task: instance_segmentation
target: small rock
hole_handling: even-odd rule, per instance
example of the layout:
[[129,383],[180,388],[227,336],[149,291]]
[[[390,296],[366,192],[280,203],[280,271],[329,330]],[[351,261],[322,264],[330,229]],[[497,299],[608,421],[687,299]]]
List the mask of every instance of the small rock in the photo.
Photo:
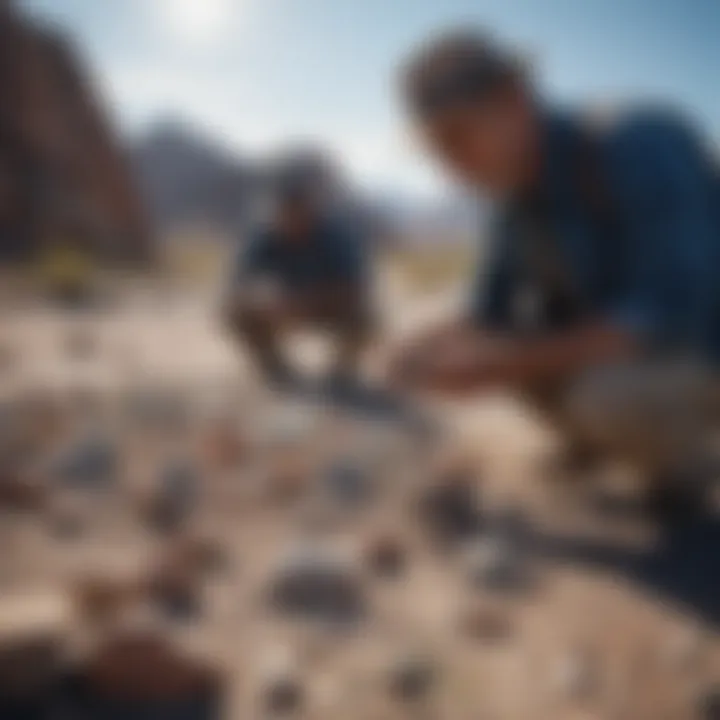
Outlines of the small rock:
[[168,464],[161,472],[154,495],[150,500],[148,508],[148,519],[153,527],[162,532],[174,532],[180,529],[190,518],[198,504],[200,487],[200,479],[193,465],[184,461],[176,461]]
[[200,614],[202,602],[200,577],[197,568],[190,563],[182,552],[174,552],[165,557],[152,572],[147,582],[147,589],[151,600],[167,615],[173,618],[183,620],[196,618]]
[[488,590],[499,592],[507,592],[520,591],[526,588],[528,580],[524,563],[518,551],[503,539],[491,536],[476,540],[465,549],[463,561],[466,567],[469,580],[474,586]]
[[364,615],[366,600],[361,581],[356,575],[352,566],[346,559],[331,550],[310,548],[299,548],[282,560],[270,583],[269,594],[271,603],[277,611],[304,619],[335,623],[351,623],[359,620]]
[[280,717],[292,715],[301,710],[303,704],[304,698],[303,688],[297,680],[291,677],[280,677],[269,682],[263,693],[263,706],[268,716],[273,717]]
[[484,605],[472,605],[462,612],[460,616],[458,629],[462,635],[480,641],[493,644],[505,641],[512,636],[512,625],[507,613],[499,609],[491,608]]
[[47,488],[33,478],[27,476],[19,471],[8,470],[0,473],[0,509],[8,510],[16,512],[33,512],[40,511],[48,504],[48,493]]
[[117,476],[119,461],[117,449],[112,439],[99,432],[92,431],[65,450],[55,464],[52,473],[71,486],[89,488],[105,488],[114,482]]
[[426,659],[415,657],[401,658],[390,670],[389,687],[390,695],[396,700],[403,703],[419,703],[427,699],[431,693],[436,680],[436,669],[431,662]]
[[443,546],[448,546],[475,536],[482,528],[482,519],[473,478],[464,473],[455,473],[441,479],[441,481],[428,488],[421,498],[419,508],[419,519],[433,541]]
[[204,441],[204,454],[211,468],[221,471],[227,471],[238,467],[244,459],[247,453],[247,446],[238,429],[229,423],[216,423],[207,431]]
[[372,494],[372,481],[361,465],[357,462],[347,460],[333,464],[326,472],[323,479],[323,485],[326,492],[329,497],[343,507],[348,508],[356,508],[368,502]]
[[183,555],[185,563],[197,569],[198,573],[209,574],[214,574],[228,569],[230,565],[230,558],[227,547],[219,540],[210,536],[192,535],[181,540],[179,552]]
[[396,579],[404,573],[407,563],[407,557],[405,549],[398,540],[390,536],[384,536],[374,540],[368,548],[366,556],[367,565],[372,572],[379,577],[389,579]]
[[80,617],[87,622],[94,624],[102,624],[113,621],[118,617],[139,598],[141,593],[139,584],[134,578],[124,577],[107,577],[98,576],[82,578],[76,581],[71,591]]
[[279,507],[285,507],[293,504],[300,500],[305,494],[308,487],[308,470],[299,463],[280,463],[276,466],[269,469],[268,476],[264,479],[263,496],[268,502]]

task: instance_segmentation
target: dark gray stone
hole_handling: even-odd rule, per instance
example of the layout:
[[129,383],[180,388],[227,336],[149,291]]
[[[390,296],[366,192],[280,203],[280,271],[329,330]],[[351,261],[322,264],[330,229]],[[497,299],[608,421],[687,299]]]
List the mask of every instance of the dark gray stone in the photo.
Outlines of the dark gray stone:
[[465,561],[469,580],[475,587],[496,592],[518,592],[526,588],[528,584],[528,576],[524,560],[520,552],[504,539],[492,535],[474,541],[465,551]]
[[196,468],[190,462],[183,460],[176,460],[168,463],[161,471],[155,493],[150,510],[150,521],[158,530],[171,532],[179,529],[185,525],[194,512],[199,501],[200,487],[200,478]]
[[395,538],[389,536],[378,538],[371,543],[367,551],[366,562],[371,572],[378,577],[385,579],[396,579],[402,576],[406,570],[408,562],[407,552],[401,543]]
[[432,541],[442,546],[450,546],[479,534],[484,525],[473,479],[462,472],[447,478],[443,478],[424,492],[420,499],[418,510],[420,520]]
[[352,566],[336,554],[322,549],[302,548],[293,552],[281,562],[270,583],[269,594],[271,605],[279,612],[302,619],[333,623],[353,623],[361,619],[366,611],[366,600],[361,581],[356,575]]
[[427,699],[433,690],[437,677],[436,667],[426,658],[409,657],[400,659],[390,670],[389,687],[389,692],[394,699],[403,703],[419,703]]
[[323,478],[323,486],[329,497],[343,507],[352,509],[365,505],[370,501],[374,490],[372,479],[364,467],[360,463],[350,460],[343,460],[334,464],[327,469]]
[[52,474],[68,485],[76,487],[93,488],[105,488],[113,484],[116,480],[119,467],[119,456],[116,445],[110,437],[99,431],[92,431],[71,445],[62,453],[52,469]]

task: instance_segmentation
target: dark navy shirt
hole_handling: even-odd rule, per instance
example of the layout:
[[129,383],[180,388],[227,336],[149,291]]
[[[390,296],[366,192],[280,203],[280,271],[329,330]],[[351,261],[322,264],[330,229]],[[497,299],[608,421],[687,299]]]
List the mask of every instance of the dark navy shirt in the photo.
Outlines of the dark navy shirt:
[[241,250],[234,269],[234,282],[239,282],[248,277],[268,277],[278,281],[287,290],[304,290],[328,284],[340,283],[358,286],[364,286],[366,279],[366,259],[361,234],[353,228],[352,223],[334,219],[324,221],[311,236],[302,242],[287,242],[269,227],[256,229]]
[[545,118],[545,160],[541,180],[541,212],[528,211],[522,202],[511,203],[503,210],[493,237],[489,262],[484,262],[473,299],[473,315],[477,322],[510,331],[517,320],[518,296],[535,281],[535,296],[547,296],[554,281],[566,303],[575,307],[546,322],[556,326],[581,316],[603,319],[627,330],[648,345],[693,352],[704,358],[720,362],[720,187],[717,171],[706,147],[687,124],[668,111],[646,110],[627,114],[599,130],[591,130],[584,119],[556,115]]

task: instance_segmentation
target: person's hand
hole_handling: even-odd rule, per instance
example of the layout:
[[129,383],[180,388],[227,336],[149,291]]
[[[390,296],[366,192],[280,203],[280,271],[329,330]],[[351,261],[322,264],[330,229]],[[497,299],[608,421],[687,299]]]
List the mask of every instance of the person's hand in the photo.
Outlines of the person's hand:
[[388,380],[394,385],[411,390],[424,390],[450,393],[475,390],[502,383],[509,377],[518,360],[514,345],[504,340],[488,337],[479,333],[472,332],[453,336],[446,335],[442,342],[422,343],[415,342],[398,353],[389,364]]

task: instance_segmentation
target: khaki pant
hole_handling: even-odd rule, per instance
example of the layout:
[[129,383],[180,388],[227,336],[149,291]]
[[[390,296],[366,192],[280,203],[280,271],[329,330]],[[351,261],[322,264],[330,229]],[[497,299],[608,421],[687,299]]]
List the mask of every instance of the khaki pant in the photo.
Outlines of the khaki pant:
[[720,417],[720,377],[711,370],[692,360],[645,360],[597,367],[555,388],[539,388],[527,394],[527,399],[544,414],[569,442],[599,452],[628,460],[647,473],[661,473],[678,471],[707,456],[711,435]]
[[335,358],[333,371],[338,374],[355,373],[362,352],[365,348],[372,334],[374,324],[369,314],[359,310],[354,313],[333,316],[300,318],[294,321],[291,326],[276,324],[266,316],[246,307],[235,307],[226,312],[226,323],[235,337],[240,340],[262,370],[274,370],[285,363],[281,347],[282,337],[285,332],[302,328],[313,329],[329,333],[335,342]]

